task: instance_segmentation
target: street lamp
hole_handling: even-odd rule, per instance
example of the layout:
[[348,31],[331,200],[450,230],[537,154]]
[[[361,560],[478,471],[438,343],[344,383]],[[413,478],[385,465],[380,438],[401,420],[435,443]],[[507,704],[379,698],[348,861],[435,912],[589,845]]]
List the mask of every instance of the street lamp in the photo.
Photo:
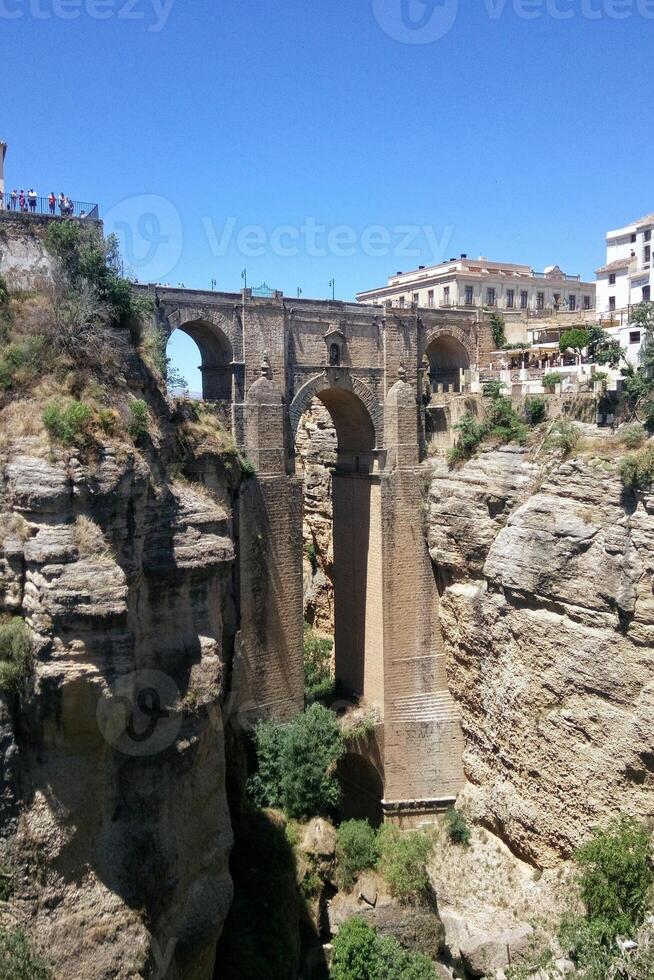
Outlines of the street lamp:
[[214,278],[212,278],[211,281],[211,287],[212,291],[214,290],[217,284],[217,280]]
[[335,298],[335,280],[333,277],[329,282],[329,286],[331,287],[332,291],[332,300],[336,299]]
[[244,283],[244,287],[247,288],[247,270],[243,269],[241,273],[241,278],[243,279]]
[[301,287],[297,287],[297,298],[301,298],[299,297],[301,296],[303,291],[302,291]]

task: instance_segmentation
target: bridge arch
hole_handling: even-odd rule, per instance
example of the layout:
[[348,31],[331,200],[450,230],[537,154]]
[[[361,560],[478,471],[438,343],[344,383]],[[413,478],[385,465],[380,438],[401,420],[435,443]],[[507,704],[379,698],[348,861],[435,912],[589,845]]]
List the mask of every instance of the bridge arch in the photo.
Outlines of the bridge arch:
[[371,454],[383,445],[383,411],[371,389],[358,379],[339,373],[333,377],[324,372],[313,377],[301,387],[294,397],[289,410],[292,436],[294,446],[301,417],[309,408],[314,398],[318,398],[327,408],[333,420],[337,433],[339,454]]
[[452,330],[451,332],[440,331],[430,337],[426,346],[425,353],[429,363],[429,375],[431,391],[435,393],[442,385],[444,390],[459,392],[461,389],[460,372],[470,368],[473,356],[470,346],[469,338],[461,330]]
[[368,758],[357,752],[349,752],[337,763],[337,777],[344,791],[339,809],[340,819],[365,819],[375,828],[379,827],[383,821],[382,801],[384,796],[384,787],[382,775],[376,765]]
[[201,319],[191,319],[175,325],[171,331],[179,330],[191,337],[199,349],[201,360],[200,369],[202,376],[202,396],[205,401],[227,401],[232,399],[232,372],[233,352],[231,343],[226,333],[215,323]]

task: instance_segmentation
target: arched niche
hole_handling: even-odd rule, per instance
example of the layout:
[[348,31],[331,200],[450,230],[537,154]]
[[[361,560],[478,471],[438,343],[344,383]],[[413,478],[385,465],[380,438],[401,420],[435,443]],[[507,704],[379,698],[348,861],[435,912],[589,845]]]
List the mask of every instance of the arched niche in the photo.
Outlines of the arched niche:
[[429,375],[431,392],[435,392],[439,390],[459,392],[461,388],[461,371],[470,369],[470,356],[465,346],[454,336],[447,334],[439,334],[427,346],[426,353],[429,363]]

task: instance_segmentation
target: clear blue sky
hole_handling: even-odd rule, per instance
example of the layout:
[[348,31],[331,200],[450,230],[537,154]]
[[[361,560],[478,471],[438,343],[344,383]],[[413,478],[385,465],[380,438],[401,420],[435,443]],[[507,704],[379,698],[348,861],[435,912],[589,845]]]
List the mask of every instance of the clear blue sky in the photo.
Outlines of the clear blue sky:
[[[337,298],[351,299],[357,290],[382,283],[390,273],[462,252],[542,266],[557,262],[567,271],[590,277],[604,256],[603,232],[654,209],[651,54],[654,49],[654,2],[647,0],[378,0],[263,3],[259,0],[175,0],[162,15],[159,0],[67,0],[0,0],[0,47],[4,85],[0,137],[8,141],[7,184],[99,202],[109,226],[121,230],[128,264],[139,277],[206,288],[214,277],[222,289],[239,290],[244,266],[251,286],[265,281],[291,295],[326,297],[333,276]],[[236,236],[247,226],[257,226],[261,255],[246,255]],[[330,229],[350,228],[337,249],[320,230],[312,249],[307,222]],[[397,255],[405,227],[429,227],[409,243],[418,255]],[[279,242],[297,254],[283,255],[270,237],[281,226],[290,226]],[[377,237],[365,244],[371,226],[383,226],[387,239]]]

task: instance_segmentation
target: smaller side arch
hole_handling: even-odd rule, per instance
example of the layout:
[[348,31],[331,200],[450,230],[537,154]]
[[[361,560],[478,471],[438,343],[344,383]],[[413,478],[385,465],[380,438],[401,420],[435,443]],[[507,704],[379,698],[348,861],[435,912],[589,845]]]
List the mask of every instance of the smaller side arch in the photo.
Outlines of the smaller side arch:
[[469,338],[461,329],[453,328],[450,330],[441,330],[431,335],[425,349],[425,353],[429,363],[429,371],[430,387],[432,392],[439,390],[449,390],[457,392],[461,390],[461,370],[468,370],[473,362],[473,355]]
[[227,322],[221,317],[205,318],[205,314],[201,311],[190,309],[177,311],[169,319],[170,333],[178,329],[187,334],[195,341],[201,355],[202,393],[204,399],[210,401],[231,401],[233,397],[233,347],[229,335],[223,328]]

